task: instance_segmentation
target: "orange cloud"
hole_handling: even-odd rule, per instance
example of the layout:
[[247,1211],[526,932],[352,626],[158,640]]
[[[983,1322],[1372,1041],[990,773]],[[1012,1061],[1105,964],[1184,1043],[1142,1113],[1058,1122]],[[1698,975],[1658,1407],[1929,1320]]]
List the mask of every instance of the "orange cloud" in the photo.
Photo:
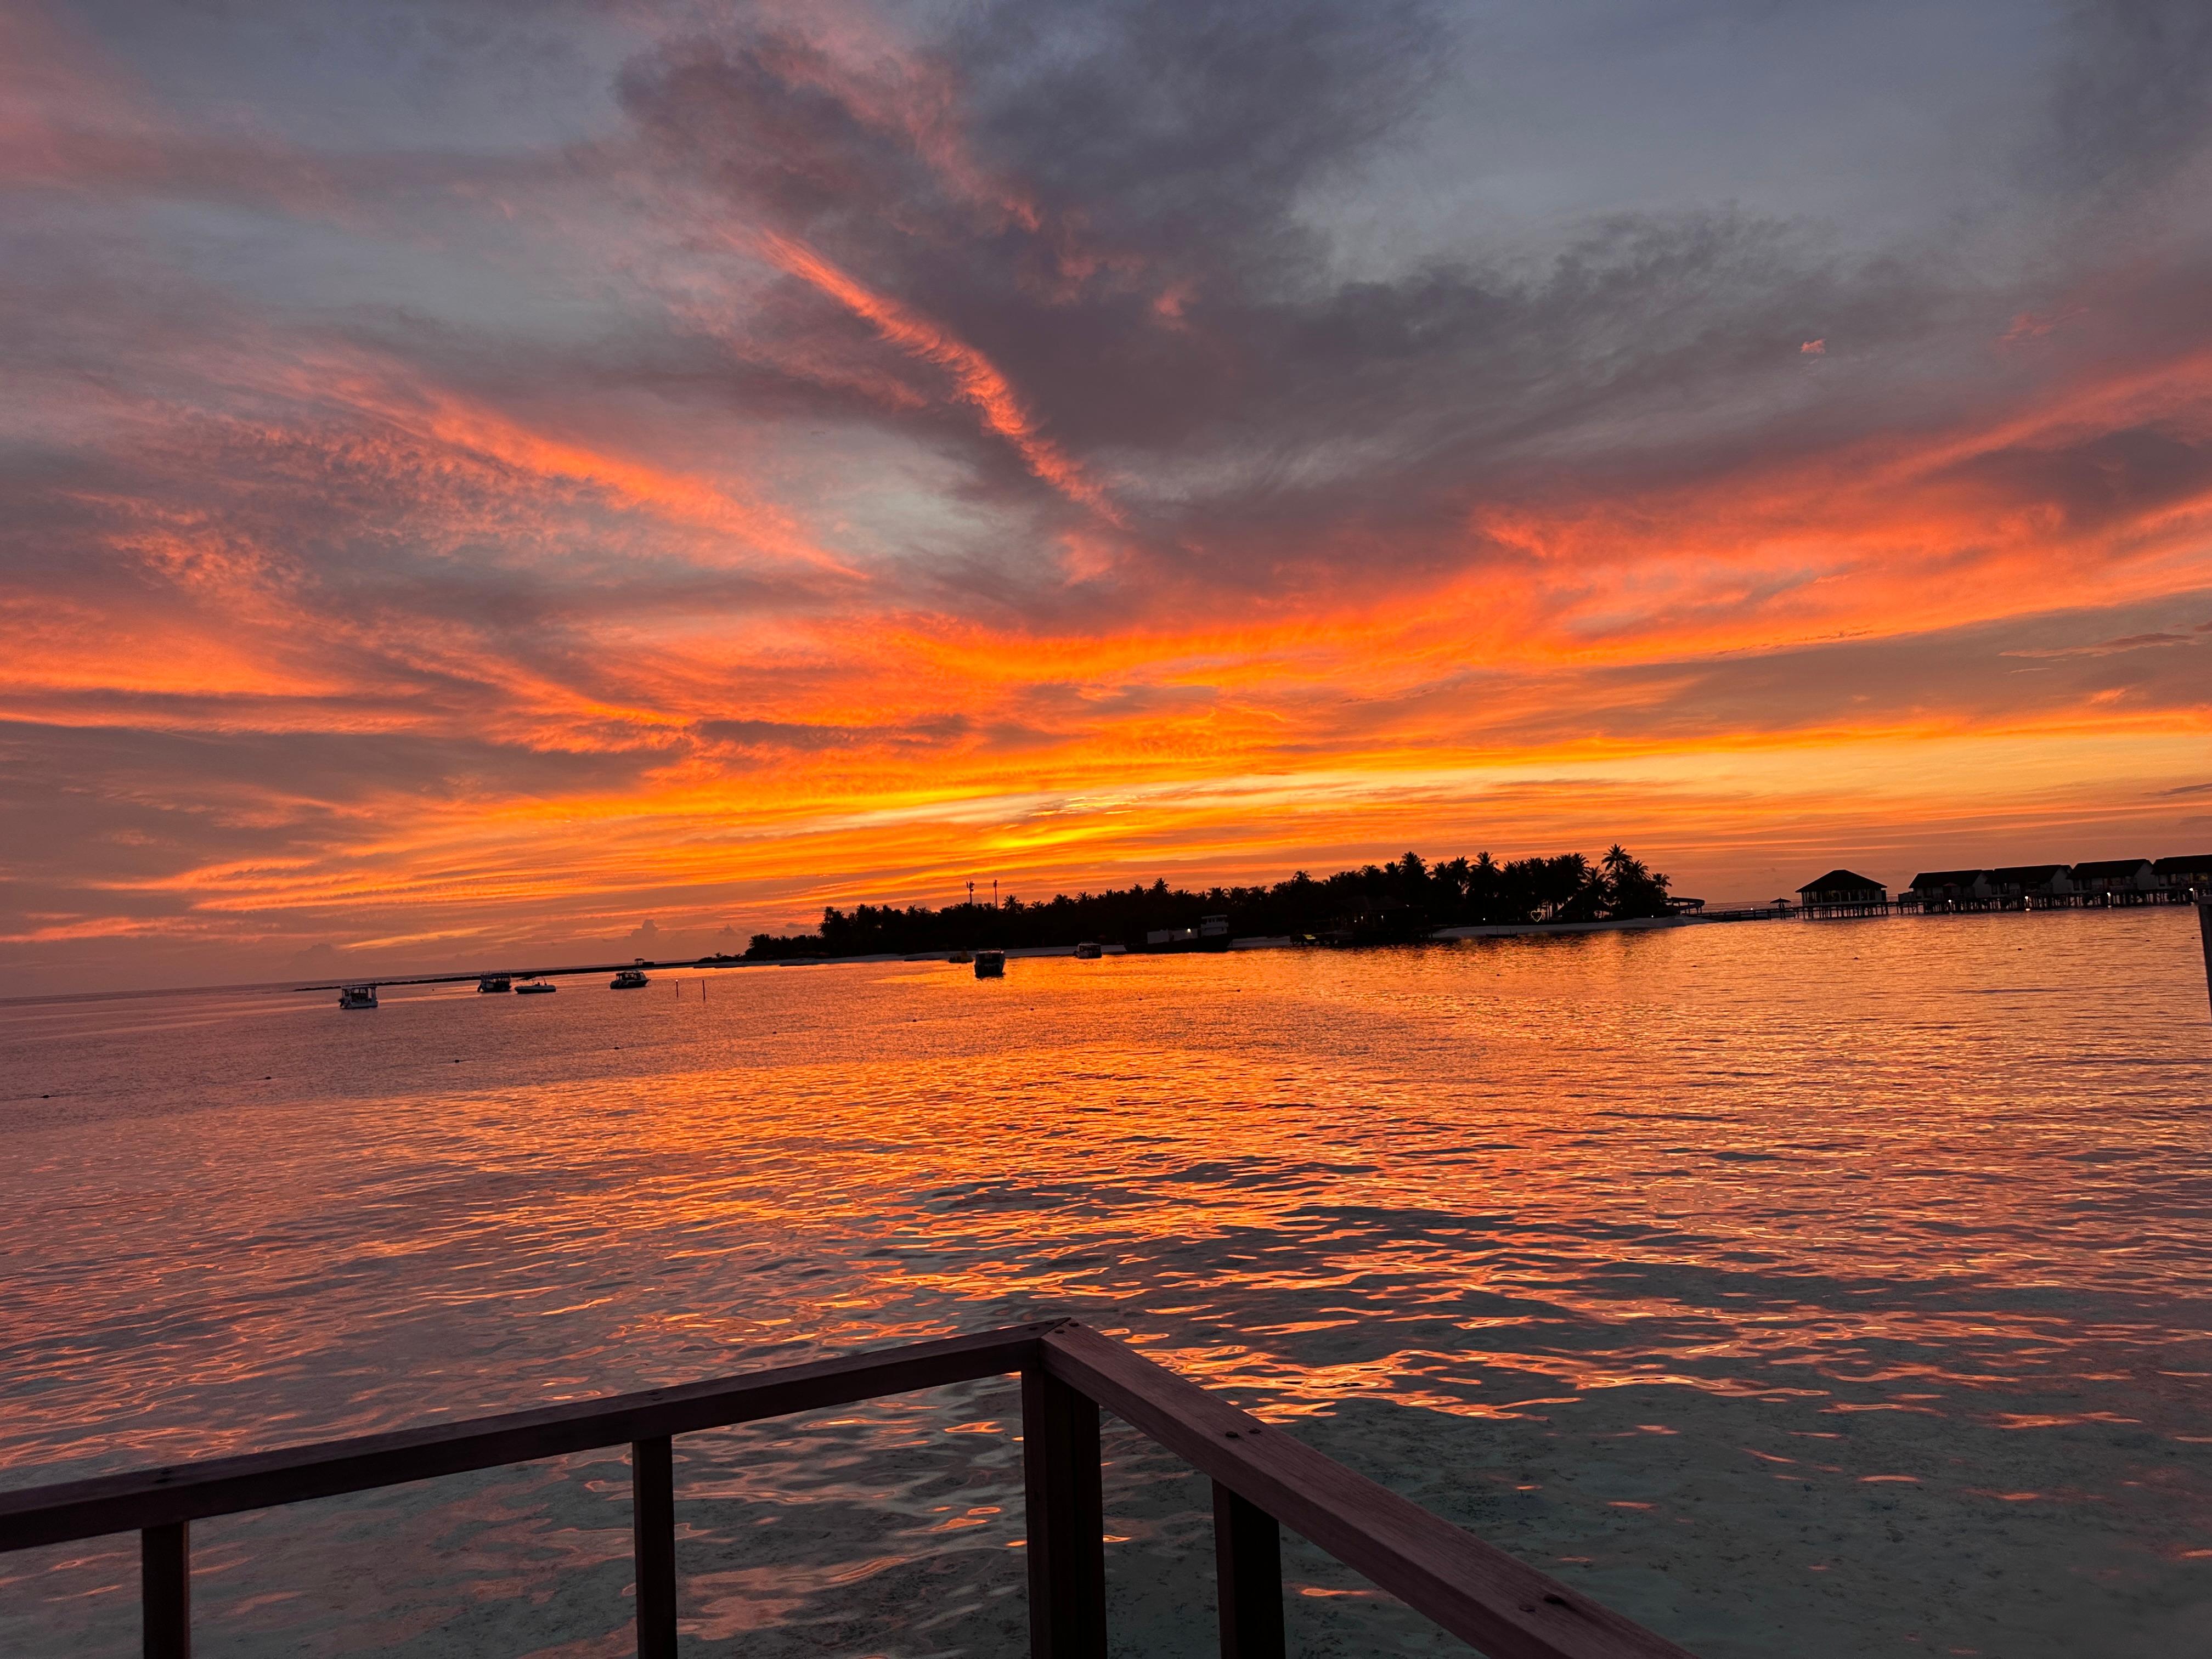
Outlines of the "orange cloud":
[[1112,503],[1084,470],[1041,432],[1012,386],[984,355],[884,295],[875,293],[808,248],[771,232],[758,239],[761,250],[772,263],[810,284],[872,325],[882,338],[914,356],[948,370],[961,398],[979,410],[987,428],[1012,444],[1034,475],[1073,501],[1092,508],[1109,522],[1121,522]]

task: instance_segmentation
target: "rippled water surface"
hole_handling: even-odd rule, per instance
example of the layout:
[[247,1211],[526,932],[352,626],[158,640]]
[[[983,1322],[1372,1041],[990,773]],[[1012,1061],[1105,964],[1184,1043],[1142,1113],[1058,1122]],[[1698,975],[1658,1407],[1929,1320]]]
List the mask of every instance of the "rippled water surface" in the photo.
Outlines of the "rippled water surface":
[[[325,997],[229,993],[0,1008],[0,1483],[14,1486],[715,1375],[760,1363],[1073,1311],[1706,1656],[2212,1652],[2212,1029],[2192,915],[2175,910],[1753,925],[1346,953],[1013,962],[997,984],[945,964],[872,964],[665,975],[641,994],[568,981],[555,998],[392,992],[375,1013],[340,1013]],[[678,1442],[679,1561],[687,1653],[933,1655],[1022,1650],[1021,1498],[1012,1390],[982,1384]],[[614,1455],[574,1458],[196,1526],[197,1629],[208,1654],[617,1655],[630,1650],[628,1476]],[[1202,1484],[1126,1432],[1109,1432],[1109,1571],[1118,1652],[1205,1653],[1212,1645],[1211,1536]],[[0,1650],[123,1655],[137,1643],[134,1540],[0,1557]],[[1294,1647],[1309,1655],[1451,1650],[1454,1644],[1300,1546],[1288,1556]]]

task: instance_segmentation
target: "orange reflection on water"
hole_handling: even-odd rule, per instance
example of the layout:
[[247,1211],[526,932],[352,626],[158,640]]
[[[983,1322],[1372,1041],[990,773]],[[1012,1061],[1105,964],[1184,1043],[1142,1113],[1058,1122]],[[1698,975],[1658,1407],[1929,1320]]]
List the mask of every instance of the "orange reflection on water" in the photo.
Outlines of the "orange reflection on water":
[[[1016,962],[1000,984],[939,963],[744,970],[615,996],[586,981],[544,1000],[396,992],[373,1018],[308,1000],[174,999],[8,1011],[9,1075],[27,1080],[3,1193],[15,1331],[5,1339],[5,1456],[15,1477],[226,1451],[720,1373],[763,1361],[1072,1311],[1283,1421],[1340,1457],[1538,1560],[1586,1562],[1628,1612],[1728,1654],[1825,1608],[1777,1539],[1820,1529],[1821,1590],[1864,1612],[1844,1633],[2002,1624],[2018,1653],[2056,1653],[2091,1627],[2142,1631],[2183,1532],[2212,1535],[2212,1462],[2201,1437],[2209,1195],[2198,1114],[2212,1066],[2184,912],[1730,927],[1394,951]],[[987,1386],[693,1442],[681,1480],[694,1504],[702,1633],[837,1629],[945,1576],[946,1617],[976,1641],[1018,1613],[1019,1496],[1012,1398]],[[439,1596],[532,1595],[545,1531],[609,1526],[594,1498],[544,1474],[380,1501],[345,1526],[387,1528]],[[1114,1441],[1119,1559],[1161,1564],[1202,1546],[1204,1496],[1127,1437]],[[324,1615],[271,1599],[264,1556],[246,1551],[209,1615],[309,1642]],[[432,1547],[497,1493],[501,1520],[465,1574]],[[1922,1586],[1996,1573],[2021,1589],[1968,1607]],[[5,1581],[58,1607],[97,1565]],[[2021,1531],[2016,1497],[2043,1492],[2057,1520]],[[2117,1006],[2129,1020],[2053,1018],[2054,1011]],[[1146,1600],[1170,1651],[1181,1617]],[[1899,1565],[1905,1528],[1933,1577]],[[620,1565],[619,1535],[578,1558]]]

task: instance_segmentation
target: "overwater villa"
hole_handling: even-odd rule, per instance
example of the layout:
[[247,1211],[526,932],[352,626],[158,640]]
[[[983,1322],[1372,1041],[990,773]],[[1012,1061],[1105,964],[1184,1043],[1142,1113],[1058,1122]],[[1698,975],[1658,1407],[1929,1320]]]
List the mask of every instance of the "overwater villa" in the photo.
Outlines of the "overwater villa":
[[1838,867],[1797,890],[1803,913],[1809,917],[1884,915],[1888,908],[1887,888],[1882,883]]
[[2154,890],[2164,892],[2194,892],[2201,896],[2212,895],[2212,854],[2162,858],[2154,862]]
[[2153,891],[2158,884],[2153,861],[2142,859],[2121,859],[2085,862],[2071,866],[2071,877],[2075,890],[2087,897],[2102,899],[2132,899]]
[[1923,909],[1984,909],[1992,908],[1996,898],[1989,871],[1979,869],[1962,869],[1917,873],[1905,895],[1907,901]]
[[2075,892],[2068,866],[2060,863],[2033,866],[2001,867],[1988,872],[1992,896],[2002,902],[2015,902],[2031,907],[2038,902],[2069,897]]
[[[2133,858],[2092,860],[2075,865],[2052,864],[1920,872],[1892,908],[1925,911],[1960,911],[2092,908],[2185,902],[2192,896],[2212,895],[2212,854],[2153,860]],[[1810,915],[1816,891],[1852,877],[1839,870],[1802,890]]]

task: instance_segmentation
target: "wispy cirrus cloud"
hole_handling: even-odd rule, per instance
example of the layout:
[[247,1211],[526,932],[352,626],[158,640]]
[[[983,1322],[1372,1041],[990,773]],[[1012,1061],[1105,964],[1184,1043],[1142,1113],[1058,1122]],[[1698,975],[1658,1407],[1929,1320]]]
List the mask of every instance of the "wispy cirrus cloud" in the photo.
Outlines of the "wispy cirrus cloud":
[[2087,645],[2038,648],[2024,647],[2005,652],[2007,656],[2047,659],[2108,656],[2142,650],[2192,645],[2201,642],[2196,634],[2160,629],[2154,632],[2132,635]]

